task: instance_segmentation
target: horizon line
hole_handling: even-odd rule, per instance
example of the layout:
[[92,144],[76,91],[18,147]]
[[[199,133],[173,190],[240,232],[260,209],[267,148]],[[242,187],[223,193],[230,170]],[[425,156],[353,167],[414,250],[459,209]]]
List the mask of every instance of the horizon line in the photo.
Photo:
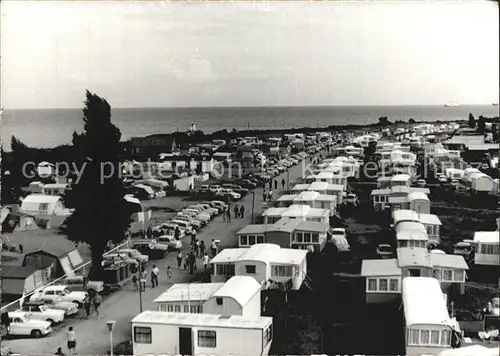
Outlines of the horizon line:
[[[112,111],[114,109],[207,109],[216,108],[220,109],[229,108],[233,109],[236,108],[316,108],[339,107],[445,107],[446,104],[400,104],[378,105],[363,104],[349,105],[342,104],[340,105],[242,105],[238,106],[236,105],[230,106],[232,105],[194,106],[121,106],[111,107]],[[35,108],[7,108],[3,107],[2,110],[66,110],[81,109],[84,107],[57,107]],[[492,106],[497,103],[479,103],[461,104],[454,108],[474,106]],[[449,107],[450,109],[455,107]]]

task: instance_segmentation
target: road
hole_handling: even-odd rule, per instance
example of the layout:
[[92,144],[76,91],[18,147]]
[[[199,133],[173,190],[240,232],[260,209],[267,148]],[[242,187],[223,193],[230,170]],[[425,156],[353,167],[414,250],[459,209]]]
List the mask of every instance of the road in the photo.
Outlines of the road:
[[[140,312],[139,293],[134,291],[130,284],[123,287],[123,289],[104,299],[98,319],[95,315],[90,319],[74,318],[66,321],[49,336],[41,339],[14,339],[2,341],[15,352],[25,355],[53,355],[59,346],[63,348],[63,352],[67,352],[65,332],[69,326],[73,326],[77,337],[77,344],[76,353],[84,355],[105,355],[109,349],[109,333],[105,321],[112,320],[116,321],[113,337],[115,345],[126,340],[130,339],[131,332],[130,321]],[[220,248],[237,247],[236,232],[251,223],[252,197],[251,193],[236,203],[245,205],[245,217],[241,219],[232,219],[230,223],[225,223],[220,215],[207,224],[205,228],[199,232],[197,238],[204,241],[208,248],[213,237],[220,240]],[[156,261],[149,261],[148,272],[154,264],[158,265],[162,273],[159,279],[159,287],[152,289],[150,285],[142,295],[143,310],[152,310],[156,309],[153,301],[169,287],[166,278],[166,266],[170,265],[174,269],[172,283],[185,283],[199,279],[199,275],[191,275],[187,272],[177,270],[176,265],[175,254],[169,254],[165,259]],[[281,189],[281,180],[290,181],[289,185],[291,190],[294,182],[298,181],[310,160],[308,157],[304,162],[290,168],[288,174],[285,172],[274,178],[278,183],[278,190]],[[264,208],[262,198],[262,188],[254,189],[255,195],[255,217],[259,215]],[[189,248],[190,238],[186,237],[183,242],[185,253]],[[198,271],[202,270],[201,261],[198,260]],[[316,155],[325,157],[325,152],[321,151]]]

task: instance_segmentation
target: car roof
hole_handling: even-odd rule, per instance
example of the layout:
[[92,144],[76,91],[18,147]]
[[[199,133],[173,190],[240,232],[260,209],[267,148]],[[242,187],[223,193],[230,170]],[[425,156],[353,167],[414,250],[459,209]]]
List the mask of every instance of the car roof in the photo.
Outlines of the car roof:
[[39,300],[35,301],[30,300],[25,302],[24,301],[23,306],[27,306],[32,305],[32,306],[41,305],[45,305],[45,303],[46,302],[42,301]]
[[62,290],[67,288],[67,286],[65,285],[50,285],[52,286],[48,286],[43,289],[44,290]]

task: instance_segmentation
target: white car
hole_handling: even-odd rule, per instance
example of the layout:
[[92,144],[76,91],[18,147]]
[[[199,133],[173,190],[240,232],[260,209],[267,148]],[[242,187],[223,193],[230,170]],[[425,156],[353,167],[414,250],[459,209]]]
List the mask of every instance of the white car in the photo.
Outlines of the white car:
[[177,251],[182,249],[183,245],[181,241],[176,239],[174,236],[170,235],[162,235],[164,236],[160,236],[157,240],[159,243],[164,244],[168,246],[169,250],[172,250]]
[[47,306],[51,309],[61,310],[64,311],[66,316],[69,316],[78,314],[79,309],[78,308],[78,304],[71,302],[69,302],[65,301],[61,298],[57,299],[51,299],[43,300]]
[[46,335],[52,332],[51,323],[46,321],[36,320],[32,320],[26,313],[22,312],[9,312],[8,314],[10,321],[9,331],[9,335],[16,335],[37,337],[38,338]]
[[80,307],[87,296],[87,292],[75,291],[71,292],[66,285],[52,285],[54,286],[49,286],[45,288],[34,293],[30,300],[37,300],[37,298],[42,298],[43,300],[48,299],[58,299],[59,297],[66,301],[77,303]]
[[134,249],[122,249],[118,250],[118,253],[122,253],[128,255],[128,257],[134,259],[140,263],[141,264],[145,264],[149,261],[149,257],[146,255],[141,254],[140,252]]
[[241,195],[237,193],[230,189],[225,188],[221,188],[216,194],[216,196],[223,196],[221,197],[229,196],[233,199],[240,199],[241,197]]
[[187,213],[191,215],[194,218],[201,221],[206,223],[210,221],[211,220],[211,216],[209,214],[201,212],[197,209],[187,208],[186,209],[182,209],[181,213]]
[[162,231],[163,229],[163,234],[167,234],[175,235],[175,231],[178,226],[179,232],[179,238],[181,239],[192,232],[191,230],[186,230],[186,228],[177,224],[170,222],[165,222],[167,223],[163,223],[160,227]]
[[225,212],[223,211],[228,207],[226,203],[223,202],[218,200],[215,200],[210,202],[209,201],[209,205],[214,208],[218,210],[219,213]]
[[377,255],[382,258],[388,258],[392,257],[393,253],[392,248],[390,245],[386,244],[379,244],[376,250],[377,251]]
[[207,223],[200,220],[193,218],[190,214],[179,212],[174,218],[175,220],[179,220],[184,221],[190,224],[194,229],[199,230]]
[[210,185],[209,191],[213,193],[214,194],[216,194],[221,187],[220,185],[212,185],[211,187]]
[[51,309],[42,301],[28,301],[19,309],[15,311],[19,312],[23,312],[27,314],[31,318],[29,319],[46,321],[51,323],[51,325],[55,325],[60,323],[64,321],[65,313],[63,310]]
[[214,217],[219,214],[219,210],[216,208],[211,207],[209,204],[199,204],[191,207],[200,207],[205,213],[209,214],[213,217]]

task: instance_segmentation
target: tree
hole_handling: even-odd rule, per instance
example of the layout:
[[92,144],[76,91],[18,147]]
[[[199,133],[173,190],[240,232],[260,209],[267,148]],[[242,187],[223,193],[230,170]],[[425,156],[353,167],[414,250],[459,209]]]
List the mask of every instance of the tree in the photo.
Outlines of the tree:
[[480,133],[484,133],[486,128],[486,122],[484,117],[483,116],[479,116],[479,118],[477,122],[477,128]]
[[494,142],[499,142],[500,131],[500,125],[497,125],[496,123],[494,124],[493,124],[491,128],[493,139]]
[[379,117],[378,122],[379,120],[379,125],[382,126],[387,126],[391,124],[387,117]]
[[411,124],[415,124],[416,122],[416,120],[412,118],[410,118],[408,122]]
[[471,112],[469,115],[468,124],[469,128],[473,128],[472,129],[476,128],[476,121],[473,115],[472,114]]
[[16,137],[12,136],[11,141],[11,153],[7,160],[6,157],[2,149],[2,162],[1,175],[2,185],[1,200],[2,204],[17,204],[23,195],[23,192],[21,188],[26,186],[30,183],[30,179],[35,177],[34,172],[35,168],[30,148],[20,141]]
[[86,97],[85,106],[83,110],[84,131],[81,135],[73,133],[73,147],[76,160],[79,170],[83,170],[80,179],[73,184],[66,201],[67,207],[75,209],[67,222],[67,232],[70,240],[90,244],[92,264],[89,278],[102,281],[103,269],[101,265],[102,257],[108,242],[118,243],[123,240],[131,222],[129,205],[125,200],[125,188],[120,173],[120,164],[122,157],[122,151],[119,144],[121,136],[120,130],[111,123],[111,107],[105,99],[86,91]]

